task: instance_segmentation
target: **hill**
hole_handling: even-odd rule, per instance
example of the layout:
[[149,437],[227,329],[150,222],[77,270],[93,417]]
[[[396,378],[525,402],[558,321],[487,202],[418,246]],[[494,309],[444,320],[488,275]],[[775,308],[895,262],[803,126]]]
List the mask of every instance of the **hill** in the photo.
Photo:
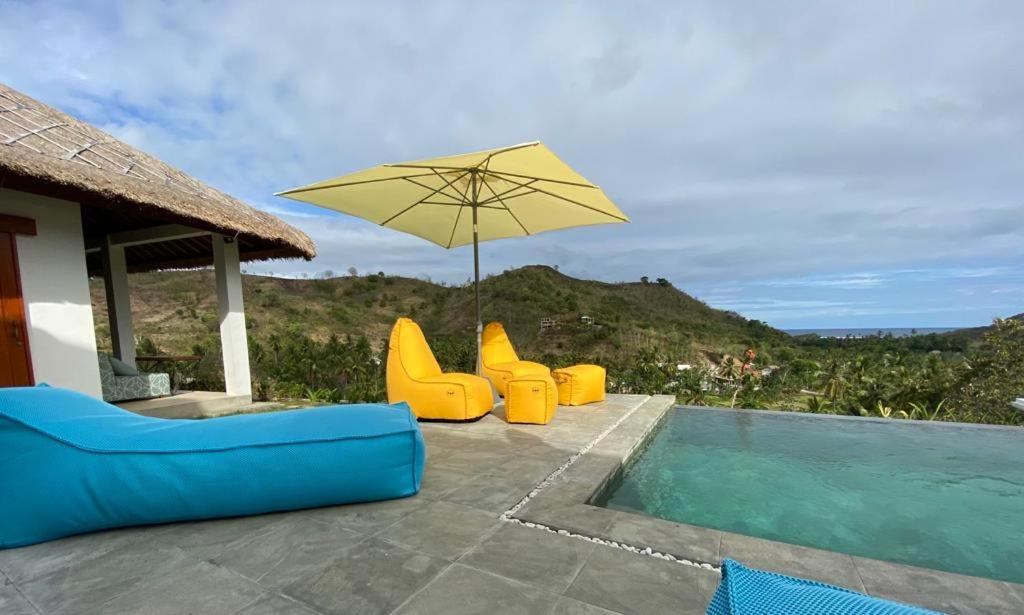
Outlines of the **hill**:
[[[651,282],[609,283],[571,278],[547,266],[528,266],[491,276],[482,282],[483,319],[502,321],[524,356],[577,354],[583,356],[613,359],[655,349],[680,360],[694,360],[703,354],[736,353],[748,345],[763,348],[790,344],[791,337],[762,323],[710,307],[663,281]],[[474,311],[472,286],[445,286],[414,278],[375,274],[324,279],[289,279],[248,275],[242,277],[250,335],[257,340],[271,334],[301,333],[322,341],[331,335],[366,336],[376,348],[383,346],[396,316],[408,315],[420,323],[430,340],[447,337],[473,339]],[[161,351],[180,353],[217,336],[218,326],[213,271],[199,270],[137,274],[130,276],[136,337],[151,339]],[[110,344],[102,280],[91,281],[99,344]],[[552,318],[558,325],[542,330],[541,318]],[[595,319],[592,326],[580,321],[583,314]]]

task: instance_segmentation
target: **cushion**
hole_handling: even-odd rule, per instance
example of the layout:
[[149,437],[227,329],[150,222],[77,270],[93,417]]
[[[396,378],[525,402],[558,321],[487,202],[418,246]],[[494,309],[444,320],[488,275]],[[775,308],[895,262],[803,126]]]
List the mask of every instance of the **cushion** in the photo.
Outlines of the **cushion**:
[[42,387],[0,388],[0,548],[15,547],[106,528],[249,514],[404,497],[418,492],[423,469],[425,443],[408,405],[356,404],[198,420],[169,420],[140,416],[88,396],[65,389]]
[[507,382],[505,405],[506,420],[510,423],[522,423],[547,424],[553,419],[557,408],[557,390],[553,379],[545,373],[514,378]]
[[558,385],[559,405],[576,406],[605,400],[605,393],[606,371],[602,366],[584,364],[553,370],[552,375]]
[[550,369],[545,365],[529,361],[518,360],[516,361],[483,366],[483,372],[491,381],[500,395],[506,395],[507,384],[510,379],[527,376],[534,375],[550,376]]
[[817,582],[749,568],[731,559],[723,561],[721,581],[707,610],[707,615],[798,615],[827,614],[902,615],[940,615],[933,611],[876,598],[838,587]]
[[118,376],[136,376],[140,373],[137,368],[111,356],[108,359],[115,375]]

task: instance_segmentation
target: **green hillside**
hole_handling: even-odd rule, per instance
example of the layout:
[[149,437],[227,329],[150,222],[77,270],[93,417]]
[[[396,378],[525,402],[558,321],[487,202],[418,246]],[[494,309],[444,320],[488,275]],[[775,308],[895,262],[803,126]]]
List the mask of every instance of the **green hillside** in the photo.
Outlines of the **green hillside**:
[[[614,359],[656,349],[678,360],[695,360],[704,354],[736,353],[748,346],[767,348],[791,343],[787,334],[733,313],[715,310],[663,281],[657,282],[608,283],[572,278],[546,266],[529,266],[488,277],[482,284],[484,319],[502,321],[524,356],[569,355]],[[430,339],[472,339],[474,314],[472,286],[445,286],[417,279],[376,274],[308,280],[244,275],[244,294],[250,335],[257,340],[272,334],[302,333],[322,342],[333,334],[344,337],[365,335],[374,347],[381,348],[396,317],[405,315],[416,319]],[[131,278],[136,337],[151,339],[161,351],[183,353],[217,335],[216,297],[212,270],[134,274]],[[102,280],[92,280],[93,302],[100,344],[110,344]],[[541,318],[556,319],[557,327],[541,330]],[[594,318],[594,326],[581,323],[582,314]]]

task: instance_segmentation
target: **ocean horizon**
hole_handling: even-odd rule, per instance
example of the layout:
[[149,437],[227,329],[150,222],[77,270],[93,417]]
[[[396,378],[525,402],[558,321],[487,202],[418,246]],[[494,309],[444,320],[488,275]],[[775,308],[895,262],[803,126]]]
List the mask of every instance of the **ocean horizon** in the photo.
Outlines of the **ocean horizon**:
[[880,327],[874,328],[866,327],[864,328],[803,328],[781,329],[785,332],[795,336],[815,334],[821,337],[829,337],[834,338],[879,336],[891,335],[895,337],[907,337],[915,335],[924,335],[936,333],[942,333],[959,330],[964,327]]

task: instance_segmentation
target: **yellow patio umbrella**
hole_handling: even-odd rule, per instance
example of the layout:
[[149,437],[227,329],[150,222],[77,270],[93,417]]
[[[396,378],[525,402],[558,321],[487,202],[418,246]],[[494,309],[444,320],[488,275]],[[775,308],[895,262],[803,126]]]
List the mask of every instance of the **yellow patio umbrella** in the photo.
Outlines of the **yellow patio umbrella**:
[[562,161],[542,143],[537,141],[507,147],[433,159],[381,165],[358,172],[284,191],[278,195],[363,218],[382,226],[413,234],[448,249],[472,243],[474,247],[474,269],[477,327],[477,370],[479,374],[482,325],[479,288],[479,242],[509,237],[526,236],[557,229],[598,224],[629,222],[628,218],[601,190]]

